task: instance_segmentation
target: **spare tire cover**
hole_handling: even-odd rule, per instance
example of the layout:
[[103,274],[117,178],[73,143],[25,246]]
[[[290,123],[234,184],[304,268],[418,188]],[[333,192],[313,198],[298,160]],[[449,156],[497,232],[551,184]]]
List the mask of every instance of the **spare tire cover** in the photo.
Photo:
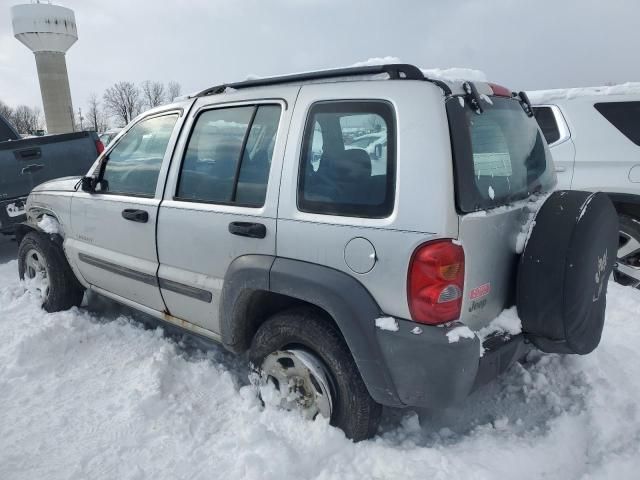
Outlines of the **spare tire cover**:
[[517,283],[517,308],[525,335],[540,349],[546,352],[586,354],[592,351],[599,343],[604,323],[607,283],[615,261],[618,244],[618,216],[607,194],[576,191],[556,191],[548,198],[537,213],[532,231],[520,260]]

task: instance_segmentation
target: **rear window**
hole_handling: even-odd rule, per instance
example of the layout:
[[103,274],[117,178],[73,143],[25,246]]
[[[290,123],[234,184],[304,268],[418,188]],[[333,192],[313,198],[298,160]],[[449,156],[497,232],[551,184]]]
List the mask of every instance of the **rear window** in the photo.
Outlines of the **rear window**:
[[640,102],[637,101],[633,102],[616,102],[596,103],[594,106],[610,123],[635,144],[640,146]]
[[535,118],[539,125],[548,144],[552,144],[560,139],[560,133],[554,113],[550,107],[533,107]]
[[535,120],[527,116],[517,100],[493,96],[483,103],[484,112],[478,115],[469,107],[468,102],[461,102],[461,97],[455,97],[446,102],[452,139],[456,177],[456,198],[458,209],[463,213],[492,208],[525,198],[536,192],[550,190],[556,184],[548,148]]

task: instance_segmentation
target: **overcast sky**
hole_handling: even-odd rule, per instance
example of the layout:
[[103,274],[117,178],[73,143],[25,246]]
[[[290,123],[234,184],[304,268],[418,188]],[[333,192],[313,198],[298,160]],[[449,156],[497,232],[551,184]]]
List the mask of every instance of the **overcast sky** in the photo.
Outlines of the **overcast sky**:
[[[371,57],[394,56],[423,67],[468,67],[483,70],[489,79],[516,90],[596,85],[640,80],[640,62],[637,50],[640,46],[640,3],[636,0],[536,0],[433,1],[265,0],[62,0],[55,2],[75,10],[79,39],[66,55],[74,107],[85,106],[91,92],[101,94],[106,87],[120,80],[139,82],[147,79],[180,82],[185,93],[223,82],[243,79],[249,74],[265,75],[349,65]],[[42,106],[33,54],[13,37],[9,8],[20,1],[0,0],[0,99],[13,106],[21,104]]]

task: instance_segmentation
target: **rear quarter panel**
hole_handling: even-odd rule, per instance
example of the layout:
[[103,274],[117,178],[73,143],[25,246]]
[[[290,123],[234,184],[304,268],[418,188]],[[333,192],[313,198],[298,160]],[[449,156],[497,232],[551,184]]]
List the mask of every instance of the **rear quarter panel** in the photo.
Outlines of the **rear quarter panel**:
[[[402,318],[409,318],[406,287],[408,265],[414,249],[423,242],[440,237],[458,237],[458,218],[455,210],[450,140],[442,90],[429,83],[416,81],[386,82],[366,81],[303,86],[295,106],[285,157],[282,179],[277,232],[277,255],[331,267],[353,276],[359,280],[372,295],[384,313]],[[309,108],[318,101],[346,99],[381,100],[389,102],[395,110],[397,135],[396,198],[393,212],[388,218],[374,219],[315,214],[299,211],[297,205],[297,185],[303,132]],[[376,263],[368,273],[357,273],[350,269],[345,260],[345,249],[350,240],[363,237],[372,244],[375,250]]]

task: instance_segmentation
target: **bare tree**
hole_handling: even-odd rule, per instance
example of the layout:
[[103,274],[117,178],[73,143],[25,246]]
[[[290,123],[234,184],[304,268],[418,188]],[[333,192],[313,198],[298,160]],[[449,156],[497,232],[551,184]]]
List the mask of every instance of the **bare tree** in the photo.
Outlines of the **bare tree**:
[[107,110],[112,116],[116,118],[117,122],[123,126],[127,124],[142,111],[143,102],[139,88],[131,82],[123,81],[115,84],[111,87],[107,88],[103,96],[104,105]]
[[17,131],[22,134],[32,134],[37,130],[41,129],[42,125],[40,110],[38,107],[31,108],[25,105],[19,105],[14,111],[12,118],[13,123]]
[[108,128],[108,123],[105,114],[101,108],[100,103],[96,94],[92,93],[89,98],[88,102],[88,106],[86,114],[86,119],[88,124],[88,128],[97,132],[105,132]]
[[145,104],[148,108],[152,108],[163,104],[165,99],[165,89],[163,84],[159,82],[147,80],[142,83],[142,89],[143,99]]
[[172,81],[168,83],[167,88],[167,101],[169,102],[173,102],[175,98],[181,95],[181,86],[178,82]]
[[13,108],[8,105],[2,101],[0,99],[0,115],[1,115],[10,122],[13,122],[13,116],[14,112]]

